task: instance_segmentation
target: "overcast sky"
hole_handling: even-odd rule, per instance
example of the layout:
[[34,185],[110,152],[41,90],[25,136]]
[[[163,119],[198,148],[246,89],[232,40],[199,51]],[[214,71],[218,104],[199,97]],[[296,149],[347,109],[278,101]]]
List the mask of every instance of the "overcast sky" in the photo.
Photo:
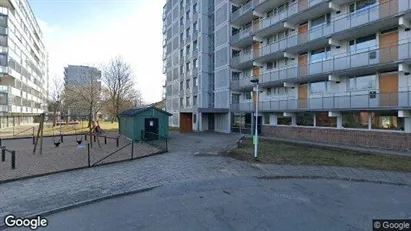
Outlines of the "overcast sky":
[[161,100],[162,88],[165,78],[162,72],[162,10],[166,0],[29,0],[31,6],[43,32],[44,42],[49,54],[49,64],[50,78],[63,78],[64,67],[69,64],[76,65],[99,65],[110,60],[110,58],[119,55],[123,56],[126,61],[130,63],[136,76],[137,89],[142,92],[144,101],[151,103]]

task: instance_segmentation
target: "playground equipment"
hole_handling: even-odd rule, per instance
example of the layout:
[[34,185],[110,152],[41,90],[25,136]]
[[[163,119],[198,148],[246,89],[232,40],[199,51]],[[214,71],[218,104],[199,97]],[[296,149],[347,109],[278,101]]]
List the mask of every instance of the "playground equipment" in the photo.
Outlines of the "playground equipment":
[[78,145],[81,145],[82,143],[82,135],[78,135],[77,130],[78,129],[74,129],[75,131],[76,141]]

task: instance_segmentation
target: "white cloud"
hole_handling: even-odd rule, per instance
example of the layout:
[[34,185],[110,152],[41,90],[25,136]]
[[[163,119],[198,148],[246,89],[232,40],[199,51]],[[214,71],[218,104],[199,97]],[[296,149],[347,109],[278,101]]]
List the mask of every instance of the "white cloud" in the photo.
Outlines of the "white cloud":
[[56,77],[62,77],[64,69],[63,68],[69,64],[78,65],[97,65],[109,61],[110,58],[117,55],[122,55],[126,61],[130,63],[136,75],[137,88],[142,92],[144,100],[152,103],[161,99],[162,87],[164,79],[162,72],[162,18],[161,20],[162,3],[154,1],[152,4],[143,5],[138,8],[134,14],[120,17],[115,20],[110,20],[103,22],[95,28],[61,28],[52,26],[40,20],[38,20],[45,36],[45,41],[49,54],[49,65],[51,78]]

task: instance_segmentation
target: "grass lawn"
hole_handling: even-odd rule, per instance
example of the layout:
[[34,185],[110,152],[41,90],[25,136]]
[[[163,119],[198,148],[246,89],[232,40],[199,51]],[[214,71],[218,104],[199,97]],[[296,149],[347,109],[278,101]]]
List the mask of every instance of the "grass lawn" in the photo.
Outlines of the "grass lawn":
[[[292,144],[269,140],[259,140],[259,157],[260,163],[280,164],[301,165],[323,165],[334,166],[357,167],[362,167],[372,169],[406,172],[411,172],[411,157],[388,155],[377,155],[327,148],[323,148],[297,144]],[[251,139],[247,139],[240,148],[236,148],[229,153],[227,155],[233,158],[246,161],[253,161],[254,146]]]
[[[62,134],[74,134],[75,132],[80,133],[85,133],[89,131],[89,127],[87,129],[88,121],[83,121],[82,123],[70,125],[62,125],[61,128]],[[117,132],[118,130],[118,123],[116,122],[113,123],[109,122],[99,122],[100,127],[106,132]],[[60,128],[60,126],[57,126],[53,128],[44,128],[43,135],[53,135],[53,130],[55,134],[59,134]]]

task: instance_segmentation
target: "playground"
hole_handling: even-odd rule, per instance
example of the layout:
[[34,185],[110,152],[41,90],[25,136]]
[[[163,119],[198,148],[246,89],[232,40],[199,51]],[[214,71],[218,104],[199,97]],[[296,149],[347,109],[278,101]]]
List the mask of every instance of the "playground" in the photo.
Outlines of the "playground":
[[108,132],[101,128],[99,124],[93,121],[92,125],[87,129],[87,123],[83,129],[63,130],[64,125],[55,127],[51,132],[44,125],[44,119],[39,122],[37,132],[30,137],[0,138],[1,159],[0,166],[0,182],[16,179],[75,169],[90,167],[122,161],[131,160],[160,153],[167,151],[166,141],[153,143],[141,141],[137,142],[133,142],[127,137],[120,135],[116,132]]

